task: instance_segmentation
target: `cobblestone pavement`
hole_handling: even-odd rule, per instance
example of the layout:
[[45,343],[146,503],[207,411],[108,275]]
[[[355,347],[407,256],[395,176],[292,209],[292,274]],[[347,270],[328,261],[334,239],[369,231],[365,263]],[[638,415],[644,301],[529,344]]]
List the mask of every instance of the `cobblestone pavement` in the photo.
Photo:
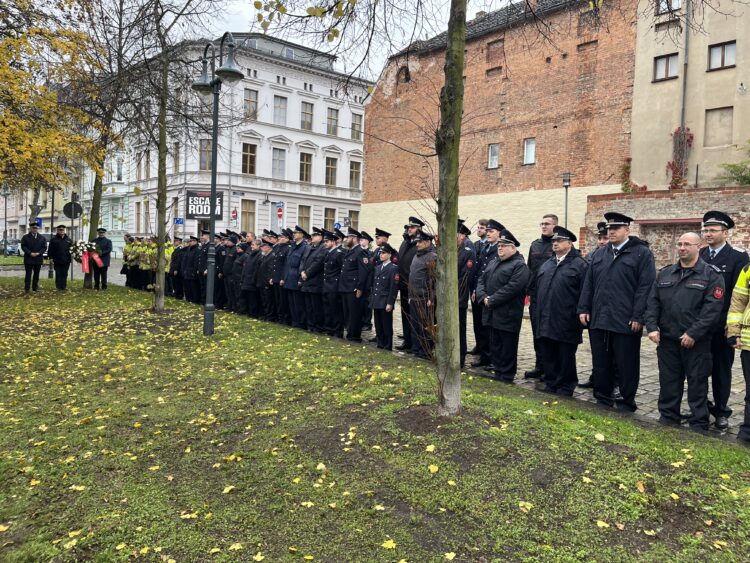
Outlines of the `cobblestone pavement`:
[[[636,399],[639,406],[638,414],[654,420],[658,419],[657,403],[659,390],[658,371],[655,345],[644,336],[641,351],[641,376],[638,394]],[[745,385],[738,355],[734,364],[732,390],[729,403],[733,413],[728,431],[720,432],[712,426],[711,432],[718,435],[723,434],[736,435],[744,410]],[[527,317],[523,322],[519,344],[516,385],[533,390],[536,380],[523,380],[523,373],[534,367],[535,360],[530,322]],[[591,355],[587,337],[584,333],[584,340],[578,351],[577,360],[579,380],[586,381],[591,373]],[[125,277],[119,274],[121,262],[113,260],[108,277],[110,283],[117,285],[125,285]],[[578,388],[573,396],[577,399],[595,403],[590,389]],[[469,311],[467,332],[468,348],[472,349],[474,345],[474,337],[471,311]],[[400,310],[398,306],[394,312],[394,335],[401,335],[401,319]],[[75,264],[74,279],[68,284],[81,284],[83,277],[79,265]],[[0,270],[0,276],[23,276],[23,270]],[[468,368],[466,372],[475,375],[482,375],[487,373],[479,369]],[[688,411],[686,396],[683,400],[682,412]],[[363,338],[374,337],[374,332],[363,332]],[[400,343],[399,338],[394,338],[394,346]],[[467,356],[467,365],[472,361],[473,357]],[[42,277],[46,277],[46,268],[42,269]]]

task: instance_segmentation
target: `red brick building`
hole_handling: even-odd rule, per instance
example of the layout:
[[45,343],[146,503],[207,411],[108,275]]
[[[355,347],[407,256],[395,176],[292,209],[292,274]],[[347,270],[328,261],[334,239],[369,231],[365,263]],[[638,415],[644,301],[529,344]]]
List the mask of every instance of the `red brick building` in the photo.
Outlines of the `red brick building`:
[[[465,72],[465,103],[461,153],[462,164],[459,213],[472,223],[481,217],[493,216],[507,225],[525,246],[538,235],[538,222],[543,213],[554,212],[564,221],[565,209],[561,173],[574,173],[569,193],[568,224],[575,229],[584,224],[587,195],[620,191],[621,164],[629,154],[635,39],[636,2],[606,3],[600,12],[591,10],[587,2],[538,1],[535,17],[522,2],[468,21]],[[417,213],[433,224],[431,193],[437,192],[437,159],[423,156],[434,152],[434,132],[437,127],[445,41],[445,34],[417,43],[389,61],[366,108],[365,154],[368,163],[365,174],[361,225],[366,228],[376,225],[399,232],[405,217]]]

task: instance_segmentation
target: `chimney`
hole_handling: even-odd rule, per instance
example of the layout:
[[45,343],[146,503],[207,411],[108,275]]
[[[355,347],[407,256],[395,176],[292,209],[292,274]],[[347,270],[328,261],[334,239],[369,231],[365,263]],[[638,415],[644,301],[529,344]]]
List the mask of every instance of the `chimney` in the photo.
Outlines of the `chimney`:
[[487,12],[485,11],[478,11],[475,16],[475,19],[480,19],[485,16],[486,16]]

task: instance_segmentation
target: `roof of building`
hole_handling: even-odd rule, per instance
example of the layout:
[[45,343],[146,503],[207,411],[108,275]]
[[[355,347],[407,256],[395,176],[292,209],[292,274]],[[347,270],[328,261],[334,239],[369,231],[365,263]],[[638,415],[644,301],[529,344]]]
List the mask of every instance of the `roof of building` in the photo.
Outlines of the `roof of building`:
[[[507,29],[517,24],[534,20],[551,13],[580,4],[582,0],[538,0],[533,11],[529,8],[529,0],[521,0],[512,3],[496,11],[484,14],[480,14],[472,20],[467,22],[466,31],[466,37],[467,43],[471,40],[500,30]],[[394,58],[409,54],[420,54],[446,48],[447,38],[447,31],[429,39],[415,42],[390,58]]]

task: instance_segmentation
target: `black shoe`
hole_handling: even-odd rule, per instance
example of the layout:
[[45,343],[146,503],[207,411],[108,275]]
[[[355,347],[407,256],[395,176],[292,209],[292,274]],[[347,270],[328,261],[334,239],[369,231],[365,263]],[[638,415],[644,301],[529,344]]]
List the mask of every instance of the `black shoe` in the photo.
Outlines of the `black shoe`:
[[579,382],[577,386],[581,388],[593,388],[593,381],[590,377],[587,381],[580,383]]
[[680,417],[682,421],[686,421],[691,418],[692,414],[692,413],[688,411],[686,412],[682,412],[680,413]]
[[729,417],[722,416],[718,416],[715,420],[715,427],[721,430],[725,430],[729,427],[728,418]]
[[494,373],[495,369],[494,365],[490,364],[488,364],[482,368],[484,369],[482,370],[492,373]]
[[468,351],[467,353],[472,355],[476,355],[478,353],[478,349],[475,345],[475,347]]
[[617,400],[618,399],[622,399],[622,396],[620,392],[619,386],[615,386],[613,390],[613,398]]
[[533,369],[525,372],[524,374],[524,378],[527,379],[535,379],[540,378],[543,374],[543,370],[537,367]]
[[542,392],[551,393],[555,394],[555,390],[548,385],[544,382],[543,381],[539,381],[534,384],[535,389]]
[[662,416],[658,419],[659,424],[665,425],[666,426],[679,427],[680,425],[679,423],[670,419],[669,419]]
[[397,350],[402,351],[406,351],[411,349],[411,345],[409,344],[404,343],[400,345],[395,347],[396,349]]
[[471,367],[477,367],[488,366],[491,364],[485,360],[481,359],[480,359],[471,363]]

